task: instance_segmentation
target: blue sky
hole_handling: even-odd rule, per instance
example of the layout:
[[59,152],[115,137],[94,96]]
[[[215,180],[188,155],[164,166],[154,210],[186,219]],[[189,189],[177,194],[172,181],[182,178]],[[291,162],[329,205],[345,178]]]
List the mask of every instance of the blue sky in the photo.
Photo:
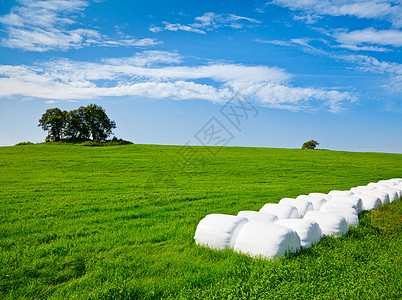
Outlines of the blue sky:
[[[117,124],[116,136],[139,143],[168,144],[204,144],[298,148],[307,140],[314,139],[320,142],[320,148],[337,150],[394,152],[402,154],[402,69],[400,52],[402,44],[402,1],[339,1],[321,0],[227,1],[92,1],[78,0],[18,1],[0,0],[0,145],[12,145],[22,141],[42,142],[46,135],[36,124],[46,109],[54,107],[69,110],[92,103],[100,104]],[[202,139],[197,133],[208,130],[230,134],[231,139],[224,142],[220,139]],[[234,114],[228,114],[228,109],[233,109]]]

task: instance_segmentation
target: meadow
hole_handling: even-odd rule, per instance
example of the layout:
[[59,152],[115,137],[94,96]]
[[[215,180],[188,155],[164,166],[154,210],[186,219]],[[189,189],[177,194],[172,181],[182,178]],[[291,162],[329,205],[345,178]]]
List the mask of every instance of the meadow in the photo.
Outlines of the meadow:
[[282,197],[294,197],[312,192],[327,192],[333,189],[347,189],[383,179],[402,177],[402,154],[340,152],[321,150],[228,147],[216,148],[145,145],[128,145],[105,147],[88,147],[58,143],[0,147],[0,299],[158,299],[162,298],[181,299],[358,299],[402,299],[402,200],[384,206],[379,210],[360,214],[360,225],[341,238],[325,238],[311,248],[275,261],[256,259],[227,250],[215,251],[195,245],[193,238],[197,224],[206,215],[212,213],[236,214],[241,210],[258,210],[267,202],[277,203]]

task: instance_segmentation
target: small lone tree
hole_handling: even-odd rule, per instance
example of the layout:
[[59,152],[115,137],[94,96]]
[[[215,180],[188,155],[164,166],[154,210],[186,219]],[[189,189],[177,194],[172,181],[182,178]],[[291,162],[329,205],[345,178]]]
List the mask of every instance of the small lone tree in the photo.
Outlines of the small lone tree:
[[60,141],[62,137],[63,132],[66,125],[67,117],[67,112],[63,111],[58,108],[47,109],[39,121],[38,126],[42,127],[43,131],[48,131],[47,141],[48,140]]
[[315,149],[318,144],[319,146],[319,143],[318,142],[314,140],[309,140],[311,141],[306,142],[302,145],[302,149]]

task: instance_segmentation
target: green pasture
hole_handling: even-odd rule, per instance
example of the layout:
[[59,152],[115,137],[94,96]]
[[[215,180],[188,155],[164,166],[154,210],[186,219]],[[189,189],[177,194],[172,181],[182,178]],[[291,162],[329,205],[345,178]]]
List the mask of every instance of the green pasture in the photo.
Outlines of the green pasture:
[[312,192],[327,192],[333,189],[345,189],[375,181],[402,176],[402,154],[340,152],[320,150],[226,147],[219,148],[141,145],[128,145],[104,147],[88,147],[58,143],[0,147],[0,299],[141,299],[145,298],[206,299],[402,299],[402,206],[400,200],[375,211],[360,214],[360,227],[350,230],[346,236],[339,238],[324,238],[318,245],[294,255],[274,261],[255,259],[230,251],[215,251],[195,245],[193,238],[197,224],[206,215],[212,213],[236,214],[241,210],[258,210],[267,202],[277,203],[282,197],[294,197]]

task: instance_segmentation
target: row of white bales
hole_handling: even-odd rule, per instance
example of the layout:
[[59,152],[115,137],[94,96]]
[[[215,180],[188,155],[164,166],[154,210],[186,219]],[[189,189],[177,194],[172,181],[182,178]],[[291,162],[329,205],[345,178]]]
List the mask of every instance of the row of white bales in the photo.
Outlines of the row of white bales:
[[363,211],[374,210],[385,204],[398,200],[402,193],[402,178],[382,180],[377,183],[370,183],[366,186],[359,186],[346,191],[332,190],[328,194],[318,193],[312,193],[294,198],[282,198],[278,204],[267,203],[258,211],[240,211],[237,216],[221,214],[210,214],[200,221],[197,227],[194,238],[196,243],[216,249],[230,248],[242,253],[248,254],[254,257],[258,256],[271,259],[280,257],[288,253],[295,252],[302,248],[306,248],[318,242],[322,236],[340,236],[346,233],[350,226],[359,226],[358,214]]

